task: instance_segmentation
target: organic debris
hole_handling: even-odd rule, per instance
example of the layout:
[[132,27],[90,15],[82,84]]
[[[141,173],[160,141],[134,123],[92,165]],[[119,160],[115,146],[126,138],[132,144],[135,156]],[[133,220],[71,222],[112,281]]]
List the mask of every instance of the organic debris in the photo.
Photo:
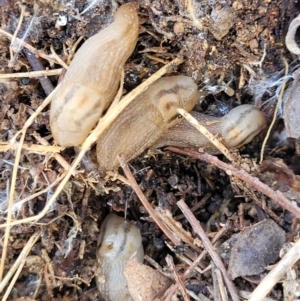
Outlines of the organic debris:
[[[274,121],[268,135],[264,132],[238,151],[231,152],[213,135],[209,138],[216,141],[223,155],[218,157],[195,151],[172,148],[149,151],[131,161],[129,167],[120,156],[122,168],[103,177],[97,167],[94,140],[109,122],[107,116],[118,116],[112,107],[81,148],[62,148],[53,141],[49,125],[49,108],[52,90],[58,85],[75,53],[84,41],[110,24],[117,7],[128,1],[120,0],[72,1],[40,0],[32,1],[0,0],[0,151],[0,231],[3,237],[0,246],[0,300],[100,300],[94,278],[100,273],[96,257],[97,239],[102,222],[109,212],[114,211],[134,222],[141,231],[145,252],[155,270],[148,266],[138,279],[141,284],[149,272],[152,280],[163,272],[171,282],[160,282],[161,294],[155,295],[159,300],[217,300],[217,295],[224,300],[238,300],[242,297],[257,301],[269,294],[268,300],[292,300],[299,292],[299,268],[295,263],[299,258],[299,155],[299,107],[297,100],[298,78],[298,57],[286,49],[284,42],[290,25],[287,47],[298,44],[297,30],[300,8],[296,1],[263,1],[235,0],[225,1],[139,0],[139,36],[136,48],[124,68],[124,84],[120,87],[118,95],[123,96],[117,108],[124,106],[154,81],[163,76],[183,74],[193,78],[204,98],[194,109],[218,117],[223,116],[234,107],[241,104],[254,104],[264,111],[269,124]],[[215,251],[219,245],[236,235],[252,253],[247,257],[235,246],[229,266]],[[284,235],[290,248],[276,265],[276,259],[279,255]],[[153,291],[141,297],[139,284],[133,284],[133,290],[142,301],[153,296]],[[249,231],[257,233],[258,225],[273,224],[249,241]],[[247,272],[236,267],[237,254],[241,263],[247,258]],[[269,236],[268,244],[253,251],[255,240],[265,242]],[[261,153],[267,158],[262,166],[258,162]],[[264,153],[260,149],[265,136],[266,140]],[[179,111],[185,118],[190,119],[186,111]],[[260,285],[256,283],[267,273]]]

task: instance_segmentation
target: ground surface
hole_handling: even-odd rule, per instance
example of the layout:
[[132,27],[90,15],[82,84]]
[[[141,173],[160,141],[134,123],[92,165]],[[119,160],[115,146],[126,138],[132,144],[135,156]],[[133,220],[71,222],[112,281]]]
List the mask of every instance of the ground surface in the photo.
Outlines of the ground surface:
[[[275,84],[284,74],[283,56],[290,65],[290,75],[296,65],[295,58],[285,49],[284,38],[291,20],[299,14],[300,6],[296,1],[221,1],[217,0],[188,2],[180,0],[139,1],[140,31],[138,43],[125,68],[124,93],[129,92],[167,63],[179,56],[185,61],[173,72],[190,76],[209,94],[196,109],[215,116],[221,116],[237,104],[252,103],[261,106],[270,121],[276,104],[279,84]],[[180,275],[186,267],[165,244],[166,237],[151,219],[131,188],[123,184],[121,180],[103,179],[98,176],[95,149],[91,149],[78,168],[81,172],[71,179],[49,212],[34,224],[24,223],[11,227],[9,241],[5,243],[5,233],[2,227],[0,248],[7,250],[5,266],[0,269],[4,276],[10,271],[20,253],[34,234],[40,237],[30,248],[30,255],[7,299],[16,300],[22,297],[38,300],[99,300],[94,279],[97,270],[95,253],[99,228],[104,217],[112,210],[122,215],[127,207],[127,217],[136,223],[141,230],[146,253],[162,266],[166,266],[165,256],[172,253]],[[133,173],[151,205],[171,212],[175,220],[179,220],[184,228],[197,237],[175,203],[183,198],[190,208],[197,206],[193,211],[211,239],[221,229],[221,225],[227,224],[229,229],[221,239],[219,245],[234,234],[266,217],[266,213],[253,204],[253,192],[228,177],[225,172],[212,165],[184,155],[177,155],[169,151],[152,154],[146,153],[131,162]],[[37,0],[32,3],[24,3],[25,10],[20,37],[28,29],[27,42],[35,48],[49,55],[51,45],[59,57],[66,62],[72,47],[80,36],[89,37],[109,24],[116,3],[103,0],[97,1],[93,7],[82,14],[88,4],[84,0],[72,1]],[[48,186],[62,175],[64,168],[52,155],[24,149],[21,154],[14,198],[15,204],[39,191],[44,193],[26,202],[13,206],[12,219],[21,219],[39,214],[55,189]],[[58,76],[49,77],[50,81],[42,84],[38,79],[26,77],[20,78],[11,78],[0,84],[0,132],[1,142],[5,145],[24,124],[51,91],[51,85],[57,86]],[[294,141],[284,139],[277,143],[284,125],[278,117],[267,144],[265,153],[269,160],[264,171],[271,171],[275,159],[283,159],[279,166],[284,171],[281,189],[287,192],[297,179],[294,175],[300,173],[299,157],[296,152]],[[12,61],[10,51],[10,39],[1,32],[0,37],[0,69],[2,74],[40,70],[36,62],[29,61],[24,50],[19,51]],[[11,146],[0,152],[0,224],[6,223],[8,189],[11,184],[15,152]],[[287,241],[292,241],[298,229],[292,215],[277,204],[261,194],[255,193],[261,203],[275,212],[275,220],[287,234]],[[49,124],[49,106],[35,120],[26,133],[25,145],[42,144],[41,138],[53,144]],[[20,2],[10,0],[0,0],[1,29],[14,35],[21,12]],[[257,177],[260,173],[257,165],[262,141],[267,133],[263,132],[251,143],[240,150],[240,154],[247,159],[242,167]],[[213,283],[211,271],[201,274],[195,273],[185,282],[189,290],[213,300]],[[244,278],[238,277],[235,281],[237,289],[251,292],[265,273],[264,269],[259,275]],[[69,148],[60,153],[70,165],[79,151]],[[283,300],[282,285],[277,285],[270,296],[274,300]],[[57,69],[62,67],[44,58],[38,57],[44,68]],[[186,246],[178,248],[177,252],[186,256],[197,254]],[[201,265],[202,269],[210,264],[210,257],[205,257]],[[268,179],[265,173],[259,177],[274,184],[274,178]],[[7,287],[0,292],[1,298],[5,294]],[[233,93],[226,92],[229,86]]]

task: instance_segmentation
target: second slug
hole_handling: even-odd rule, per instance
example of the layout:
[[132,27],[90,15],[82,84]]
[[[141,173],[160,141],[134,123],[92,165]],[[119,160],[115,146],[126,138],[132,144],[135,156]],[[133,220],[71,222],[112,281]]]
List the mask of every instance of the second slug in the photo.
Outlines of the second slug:
[[[238,148],[245,144],[249,143],[266,125],[266,118],[263,112],[253,105],[244,104],[236,107],[223,117],[215,117],[196,112],[191,112],[191,114],[198,122],[206,127],[212,134],[216,135],[227,148]],[[158,148],[168,146],[186,147],[196,149],[200,148],[211,153],[219,153],[215,146],[206,139],[201,133],[185,120],[182,121],[182,122],[172,127],[153,144],[151,148]]]
[[70,65],[63,80],[54,95],[52,101],[50,112],[50,123],[52,135],[56,142],[63,146],[78,146],[82,143],[99,120],[103,112],[109,105],[115,96],[119,85],[121,75],[121,71],[126,61],[134,49],[138,38],[139,21],[137,11],[137,5],[134,1],[121,6],[117,11],[114,17],[114,22],[104,29],[90,38],[80,47]]
[[138,228],[115,214],[112,213],[107,216],[102,224],[98,241],[97,257],[100,268],[100,275],[97,275],[96,280],[101,297],[106,301],[133,301],[127,287],[127,282],[124,273],[124,269],[132,255],[136,252],[136,258],[139,262],[143,262],[144,251],[142,244],[142,238]]

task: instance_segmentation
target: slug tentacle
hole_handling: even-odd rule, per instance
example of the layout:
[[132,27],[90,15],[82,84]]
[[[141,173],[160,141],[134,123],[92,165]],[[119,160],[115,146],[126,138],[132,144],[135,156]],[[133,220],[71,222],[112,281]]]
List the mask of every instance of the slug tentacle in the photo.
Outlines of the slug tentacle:
[[139,21],[137,11],[137,5],[134,1],[123,5],[118,9],[114,17],[114,21],[106,28],[90,38],[80,47],[70,65],[62,82],[53,97],[50,112],[50,123],[52,134],[56,142],[63,146],[80,146],[96,124],[101,116],[104,110],[108,107],[115,96],[119,85],[122,68],[134,49],[138,38]]

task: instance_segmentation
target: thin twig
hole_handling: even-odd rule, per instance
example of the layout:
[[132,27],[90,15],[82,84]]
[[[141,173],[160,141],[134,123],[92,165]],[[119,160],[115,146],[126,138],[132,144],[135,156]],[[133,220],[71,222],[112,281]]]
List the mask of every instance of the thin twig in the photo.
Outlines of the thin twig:
[[[205,249],[194,261],[185,271],[182,276],[182,281],[183,281],[188,277],[192,270],[196,269],[197,270],[196,268],[204,257],[206,256],[208,252]],[[178,285],[176,282],[171,288],[168,294],[168,295],[164,301],[170,301],[172,297],[175,293],[178,287]],[[227,230],[226,226],[219,231],[215,237],[214,237],[212,242],[214,243],[222,236],[223,236]]]
[[166,149],[170,150],[177,153],[188,155],[192,157],[197,158],[206,162],[214,165],[223,170],[230,176],[234,176],[247,183],[279,204],[286,210],[292,213],[295,217],[300,218],[300,208],[292,204],[290,200],[285,197],[280,191],[275,191],[265,184],[261,182],[258,178],[254,177],[249,174],[244,170],[239,170],[235,168],[231,165],[225,163],[219,160],[218,158],[207,153],[200,153],[190,150],[184,150],[174,147],[167,147]]
[[[58,153],[55,153],[51,154],[57,161],[65,170],[69,170],[70,168],[70,164]],[[49,142],[45,139],[40,136],[37,132],[34,132],[33,135],[34,138],[41,144],[45,147],[50,147]],[[75,173],[72,175],[76,175],[76,171]]]
[[54,181],[44,189],[28,196],[21,200],[15,203],[15,205],[20,206],[29,201],[45,193],[50,190],[50,189],[54,187],[63,179],[66,174],[66,172],[64,172]]
[[240,301],[235,287],[233,283],[229,278],[227,274],[227,272],[223,263],[218,255],[214,249],[214,248],[211,242],[206,235],[205,231],[204,231],[199,222],[195,217],[188,207],[184,201],[185,200],[181,200],[177,202],[177,204],[180,209],[186,217],[193,229],[198,235],[201,239],[204,245],[217,267],[221,272],[225,282],[233,301]]
[[[58,153],[64,149],[63,147],[51,145],[46,146],[44,145],[30,144],[32,145],[24,144],[23,144],[22,148],[23,150],[27,150],[31,152],[42,154],[49,153]],[[9,143],[4,143],[0,142],[0,152],[5,152],[9,150],[16,150],[19,146],[19,144],[17,143],[7,142]]]
[[176,270],[176,268],[174,264],[173,258],[169,255],[167,255],[165,259],[169,267],[173,272],[174,277],[176,282],[178,285],[184,300],[186,301],[190,301],[189,295],[188,295],[184,284],[181,278],[178,274]]
[[181,244],[180,240],[176,237],[173,234],[165,225],[149,203],[147,199],[140,188],[132,174],[123,156],[118,156],[119,161],[122,168],[131,185],[132,188],[135,192],[139,198],[141,202],[149,214],[156,223],[157,225],[164,233],[176,246]]

